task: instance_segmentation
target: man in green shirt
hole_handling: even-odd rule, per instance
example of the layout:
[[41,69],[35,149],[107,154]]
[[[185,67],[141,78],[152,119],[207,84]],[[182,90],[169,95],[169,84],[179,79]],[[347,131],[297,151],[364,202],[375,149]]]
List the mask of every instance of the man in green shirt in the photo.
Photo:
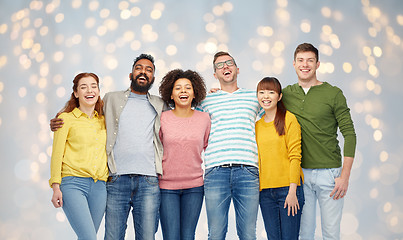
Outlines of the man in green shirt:
[[[348,187],[350,174],[354,158],[356,143],[356,136],[349,109],[342,91],[326,82],[322,82],[317,79],[316,72],[320,65],[318,51],[312,44],[304,43],[298,46],[295,51],[293,64],[298,77],[298,83],[286,87],[283,91],[283,100],[286,108],[296,116],[301,126],[302,142],[302,165],[304,176],[304,187],[305,203],[302,213],[300,235],[301,240],[314,238],[316,223],[316,204],[318,200],[320,208],[322,231],[323,239],[340,239],[340,225],[344,200]],[[337,135],[338,127],[344,138],[344,155],[343,163]]]

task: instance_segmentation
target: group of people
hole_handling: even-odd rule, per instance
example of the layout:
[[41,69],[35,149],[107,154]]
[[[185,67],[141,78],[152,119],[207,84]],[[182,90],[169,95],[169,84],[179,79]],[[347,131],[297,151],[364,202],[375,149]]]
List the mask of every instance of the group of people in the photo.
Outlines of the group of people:
[[[193,239],[204,198],[207,214],[209,239],[225,239],[228,223],[228,211],[232,200],[235,209],[237,234],[240,239],[256,239],[256,224],[259,205],[261,210],[268,239],[314,239],[316,223],[316,203],[320,206],[323,239],[339,239],[343,202],[343,198],[346,194],[355,151],[356,137],[351,115],[344,96],[340,89],[316,78],[316,71],[320,64],[318,51],[312,44],[302,43],[295,49],[293,64],[298,77],[298,82],[283,89],[275,77],[265,77],[258,83],[256,91],[238,87],[237,77],[240,72],[234,58],[227,52],[217,52],[213,58],[214,76],[220,82],[220,89],[211,90],[207,95],[203,78],[196,71],[176,69],[169,72],[163,77],[159,87],[160,97],[148,93],[155,79],[155,68],[153,56],[142,54],[135,59],[130,75],[131,87],[125,91],[106,93],[102,101],[99,95],[99,79],[94,73],[80,73],[75,77],[71,98],[58,117],[51,120],[51,130],[55,131],[51,164],[51,176],[49,183],[53,190],[52,202],[55,207],[62,207],[78,239],[96,239],[97,231],[105,212],[105,240],[125,239],[128,215],[132,211],[136,239],[154,239],[160,221],[164,240]],[[338,128],[344,137],[344,149],[343,160],[337,138]]]

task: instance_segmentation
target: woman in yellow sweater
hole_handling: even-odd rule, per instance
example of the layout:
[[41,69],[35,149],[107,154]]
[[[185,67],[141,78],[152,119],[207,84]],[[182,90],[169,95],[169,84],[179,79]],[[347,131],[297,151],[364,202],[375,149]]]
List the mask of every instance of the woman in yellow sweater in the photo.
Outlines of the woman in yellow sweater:
[[281,84],[275,77],[266,77],[259,82],[257,88],[257,97],[260,105],[265,110],[265,114],[256,124],[256,139],[258,147],[259,161],[260,195],[260,206],[268,239],[298,239],[299,233],[301,213],[304,202],[304,198],[302,186],[303,176],[302,170],[300,166],[301,160],[301,128],[295,116],[286,109],[281,99],[282,97]]
[[99,95],[99,80],[98,76],[92,73],[80,73],[73,79],[73,92],[62,113],[59,117],[63,119],[64,123],[54,134],[53,147],[51,161],[51,176],[49,183],[53,190],[52,202],[55,208],[62,207],[68,219],[71,226],[77,235],[78,239],[86,239],[97,240],[96,235],[104,213],[106,205],[106,181],[108,177],[107,159],[105,147],[106,143],[106,133],[103,113],[102,111],[103,103]]

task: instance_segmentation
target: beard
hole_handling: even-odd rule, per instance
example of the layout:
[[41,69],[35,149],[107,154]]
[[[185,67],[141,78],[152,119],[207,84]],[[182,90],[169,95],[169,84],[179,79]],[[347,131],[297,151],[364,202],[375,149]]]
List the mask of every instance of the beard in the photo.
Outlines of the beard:
[[[132,90],[136,91],[137,92],[143,93],[147,93],[148,91],[151,87],[154,81],[154,77],[152,81],[150,81],[150,80],[146,74],[141,73],[134,78],[132,73],[130,80],[131,80],[131,86]],[[141,85],[138,83],[138,79],[142,76],[147,80],[147,83],[143,85]]]

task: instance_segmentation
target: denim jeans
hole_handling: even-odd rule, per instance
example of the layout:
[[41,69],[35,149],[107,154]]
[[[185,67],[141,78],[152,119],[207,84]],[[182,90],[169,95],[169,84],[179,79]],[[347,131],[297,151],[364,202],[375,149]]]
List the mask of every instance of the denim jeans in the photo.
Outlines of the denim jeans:
[[63,177],[60,187],[62,193],[63,209],[68,220],[71,226],[77,235],[79,240],[97,240],[97,232],[103,217],[105,210],[107,196],[106,192],[105,181],[100,181],[94,182],[93,178],[88,178],[69,176],[67,177]]
[[191,240],[195,239],[195,232],[202,206],[204,193],[204,188],[202,186],[193,188],[176,190],[161,189],[161,197],[160,218],[163,236],[164,239],[171,240]]
[[298,240],[300,226],[301,212],[303,208],[304,202],[304,197],[303,190],[302,186],[298,186],[296,192],[297,197],[300,208],[294,216],[290,213],[290,216],[288,216],[288,207],[284,209],[284,204],[289,191],[289,187],[284,187],[263,189],[260,193],[260,206],[268,239],[296,240]]
[[221,240],[225,239],[228,227],[228,215],[231,199],[234,205],[236,220],[236,224],[237,234],[240,240],[252,240],[256,239],[256,225],[259,202],[259,181],[258,168],[244,165],[237,167],[214,167],[206,170],[205,175],[204,185],[209,234],[208,239],[213,240]]
[[321,169],[303,169],[304,177],[304,187],[305,204],[302,212],[300,234],[300,240],[310,239],[308,240],[314,239],[316,223],[316,204],[319,203],[322,229],[322,235],[324,240],[331,239],[340,239],[340,226],[344,202],[344,198],[334,200],[330,195],[334,188],[335,184],[335,178],[339,177],[341,173],[341,168]]
[[128,174],[126,175],[121,175],[113,176],[111,180],[107,182],[107,202],[105,218],[105,240],[124,240],[127,226],[127,221],[130,210],[132,209],[132,213],[135,231],[135,240],[147,240],[154,239],[158,226],[158,214],[160,203],[160,192],[157,177],[133,174]]

